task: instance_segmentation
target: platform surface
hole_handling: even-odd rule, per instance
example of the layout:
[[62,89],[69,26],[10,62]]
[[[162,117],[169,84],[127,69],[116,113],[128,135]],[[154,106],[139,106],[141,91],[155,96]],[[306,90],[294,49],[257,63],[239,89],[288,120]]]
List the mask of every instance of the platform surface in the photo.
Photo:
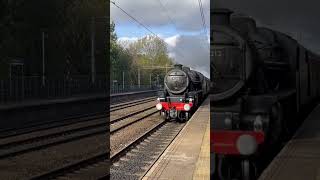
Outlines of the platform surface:
[[280,152],[262,174],[259,179],[260,180],[320,180],[320,103],[310,114],[306,119],[293,137]]
[[144,177],[143,180],[160,179],[172,179],[176,180],[199,179],[210,179],[210,136],[209,138],[210,130],[210,117],[209,98],[207,98],[198,109],[192,117],[187,123],[180,133],[158,160],[154,165],[147,173]]

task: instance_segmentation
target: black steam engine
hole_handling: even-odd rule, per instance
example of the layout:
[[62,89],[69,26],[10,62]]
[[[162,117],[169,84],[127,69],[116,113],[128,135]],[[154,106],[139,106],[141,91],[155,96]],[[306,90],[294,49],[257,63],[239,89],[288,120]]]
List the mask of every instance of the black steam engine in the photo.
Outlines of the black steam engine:
[[209,79],[204,76],[200,73],[192,70],[188,67],[184,67],[180,64],[176,64],[172,70],[167,73],[164,79],[164,90],[159,93],[158,102],[156,107],[160,112],[162,116],[166,119],[177,119],[181,121],[185,121],[189,119],[192,113],[203,100],[208,93],[210,88],[209,83]]
[[211,133],[212,157],[215,158],[214,173],[221,179],[253,179],[257,178],[256,162],[263,156],[272,149],[274,145],[280,142],[282,137],[289,133],[296,122],[294,116],[320,95],[320,58],[302,46],[295,40],[287,35],[267,28],[257,27],[253,19],[241,16],[231,16],[231,11],[224,9],[214,9],[211,13],[211,88]]

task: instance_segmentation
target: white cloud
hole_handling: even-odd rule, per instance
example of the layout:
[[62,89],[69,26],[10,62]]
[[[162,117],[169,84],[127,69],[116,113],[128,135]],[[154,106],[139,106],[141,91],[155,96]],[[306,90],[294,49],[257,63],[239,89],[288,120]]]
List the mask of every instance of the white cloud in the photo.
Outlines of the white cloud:
[[139,39],[136,37],[122,37],[118,38],[118,41],[128,41],[131,42],[136,41]]
[[126,48],[133,42],[134,42],[138,40],[138,37],[121,37],[119,38],[118,39],[118,43],[122,46]]
[[209,48],[209,44],[207,40],[208,39],[202,36],[204,35],[194,35],[190,36],[184,35],[183,36],[179,36],[176,41],[177,42],[175,46],[169,46],[169,51],[173,54],[174,54],[176,62],[180,63],[186,66],[188,66],[202,73],[209,78],[210,76],[210,65]]
[[176,47],[176,45],[180,36],[181,35],[176,35],[171,37],[165,38],[164,42],[165,41],[169,46],[173,47]]

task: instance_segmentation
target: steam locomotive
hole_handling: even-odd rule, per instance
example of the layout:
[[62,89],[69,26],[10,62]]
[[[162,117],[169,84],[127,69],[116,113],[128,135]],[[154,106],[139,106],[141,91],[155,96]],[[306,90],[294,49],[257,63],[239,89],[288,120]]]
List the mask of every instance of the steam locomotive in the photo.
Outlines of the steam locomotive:
[[182,122],[187,121],[200,103],[204,100],[205,96],[209,93],[210,87],[210,83],[209,79],[199,72],[191,70],[189,67],[185,67],[180,64],[176,64],[173,69],[169,71],[166,75],[164,79],[164,90],[159,92],[158,102],[156,108],[159,110],[162,117],[168,120],[171,119],[176,119]]
[[257,179],[256,162],[268,153],[277,143],[281,142],[282,137],[292,131],[296,122],[294,117],[304,108],[320,96],[320,57],[305,48],[288,35],[267,28],[257,27],[255,21],[251,18],[243,16],[231,16],[232,12],[226,9],[214,9],[211,13],[211,84],[210,90],[211,126],[211,156],[215,162],[213,171],[218,179]]

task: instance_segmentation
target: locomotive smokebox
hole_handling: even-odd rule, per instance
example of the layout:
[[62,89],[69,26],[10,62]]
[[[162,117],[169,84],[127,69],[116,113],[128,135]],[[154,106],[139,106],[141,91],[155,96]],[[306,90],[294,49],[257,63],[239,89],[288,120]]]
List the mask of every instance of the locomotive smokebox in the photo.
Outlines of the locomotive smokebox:
[[166,88],[168,92],[175,94],[183,93],[188,87],[189,85],[189,81],[187,73],[182,70],[182,67],[184,67],[180,64],[175,64],[174,67],[174,69],[170,70],[166,75],[164,80],[165,88]]
[[212,25],[229,25],[230,23],[230,16],[233,12],[227,9],[221,9],[223,8],[219,9],[221,8],[217,9],[213,9],[213,11],[211,13],[211,19]]

